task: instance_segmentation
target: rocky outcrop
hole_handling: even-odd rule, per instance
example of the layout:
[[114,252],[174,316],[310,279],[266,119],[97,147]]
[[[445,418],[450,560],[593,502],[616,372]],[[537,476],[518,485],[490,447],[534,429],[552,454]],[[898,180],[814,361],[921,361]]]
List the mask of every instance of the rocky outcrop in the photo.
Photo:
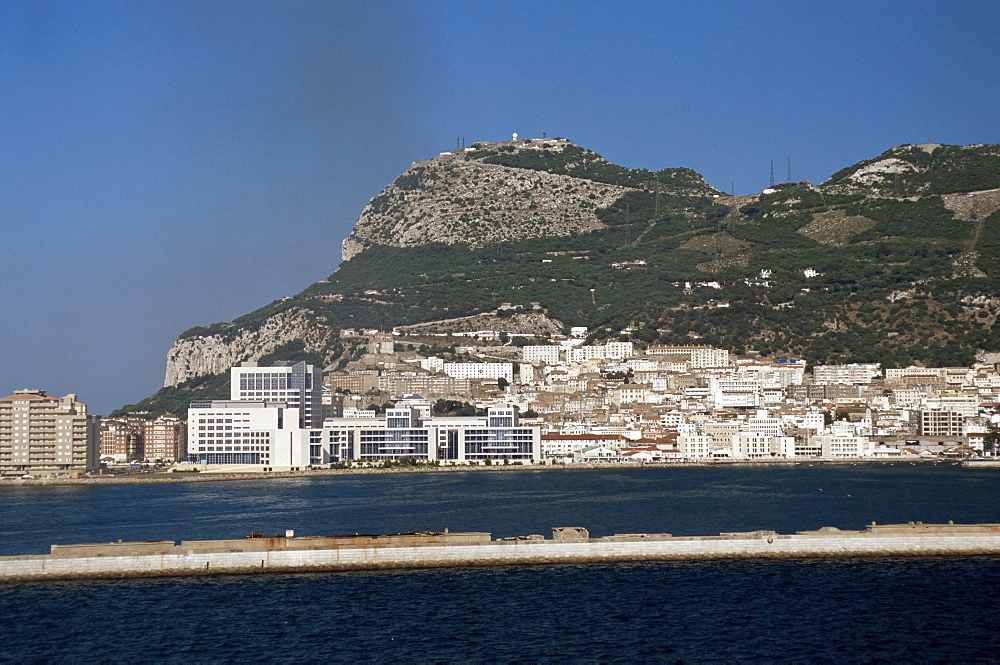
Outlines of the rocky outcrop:
[[347,261],[374,244],[407,248],[432,243],[466,244],[473,248],[504,241],[568,235],[604,228],[596,213],[598,209],[609,206],[630,190],[626,187],[543,171],[498,165],[472,159],[461,153],[443,155],[427,161],[415,163],[366,206],[352,232],[342,243],[342,259]]
[[306,352],[324,353],[331,337],[337,335],[334,330],[320,321],[309,310],[297,308],[284,311],[268,318],[261,325],[251,328],[238,328],[211,335],[185,337],[177,340],[168,352],[164,386],[175,386],[190,378],[226,372],[232,367],[243,361],[258,359],[293,341],[302,340]]
[[976,221],[984,219],[1000,209],[1000,188],[990,190],[978,191],[953,194],[949,194],[942,196],[945,207],[955,213],[955,218],[966,221]]

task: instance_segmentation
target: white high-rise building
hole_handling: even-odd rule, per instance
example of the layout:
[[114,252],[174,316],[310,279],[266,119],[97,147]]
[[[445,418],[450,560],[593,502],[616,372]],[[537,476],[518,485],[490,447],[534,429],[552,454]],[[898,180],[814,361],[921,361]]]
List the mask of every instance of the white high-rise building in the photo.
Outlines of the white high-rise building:
[[271,367],[260,367],[257,362],[245,362],[231,369],[231,401],[256,401],[283,402],[291,409],[296,409],[299,417],[298,427],[320,427],[325,417],[322,399],[323,382],[322,377],[322,370],[304,362],[278,361]]

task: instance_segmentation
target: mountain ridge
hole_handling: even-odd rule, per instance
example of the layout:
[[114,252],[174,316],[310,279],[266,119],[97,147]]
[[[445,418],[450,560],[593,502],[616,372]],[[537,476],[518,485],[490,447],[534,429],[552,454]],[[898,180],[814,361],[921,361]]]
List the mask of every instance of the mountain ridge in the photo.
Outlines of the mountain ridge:
[[[563,325],[588,325],[595,339],[617,338],[625,328],[636,342],[682,343],[697,340],[742,352],[793,355],[815,362],[880,361],[889,366],[907,363],[967,364],[976,352],[1000,350],[996,295],[1000,288],[1000,146],[898,146],[834,173],[824,184],[781,183],[757,195],[734,197],[716,191],[691,169],[633,170],[611,164],[564,139],[551,139],[556,148],[524,147],[531,142],[474,144],[472,152],[445,154],[410,167],[381,193],[385,209],[370,202],[344,245],[348,258],[329,276],[293,297],[277,301],[230,322],[186,330],[170,350],[166,384],[173,389],[226,371],[235,360],[251,360],[281,352],[339,365],[353,352],[338,333],[347,327],[391,328],[490,312],[508,302],[526,308],[536,302]],[[436,224],[461,209],[475,212],[487,225]],[[273,333],[282,316],[292,316],[297,325]],[[472,182],[472,173],[493,179],[486,184]],[[492,192],[503,189],[507,198],[498,202]]]

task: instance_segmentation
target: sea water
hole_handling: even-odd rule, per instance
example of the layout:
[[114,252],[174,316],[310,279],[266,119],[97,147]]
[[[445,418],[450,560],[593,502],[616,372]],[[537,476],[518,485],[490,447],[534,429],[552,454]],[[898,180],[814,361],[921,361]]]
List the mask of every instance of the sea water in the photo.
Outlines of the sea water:
[[[0,586],[0,616],[5,617],[0,662],[32,660],[201,661],[238,660],[314,661],[670,661],[989,661],[1000,655],[1000,557],[690,562],[450,569],[421,571],[20,584]],[[494,537],[548,532],[552,526],[586,526],[596,536],[629,531],[709,536],[724,531],[772,529],[785,533],[829,525],[851,530],[876,522],[1000,522],[1000,471],[947,465],[893,464],[630,468],[577,471],[505,471],[278,479],[203,483],[29,487],[0,486],[0,554],[46,553],[51,543],[240,537],[251,531],[323,535],[445,529],[491,531]]]

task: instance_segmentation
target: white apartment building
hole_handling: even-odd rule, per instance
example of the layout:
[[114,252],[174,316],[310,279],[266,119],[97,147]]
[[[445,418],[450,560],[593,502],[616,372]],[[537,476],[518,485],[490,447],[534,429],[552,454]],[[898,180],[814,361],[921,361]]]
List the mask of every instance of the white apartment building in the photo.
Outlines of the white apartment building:
[[805,363],[784,364],[756,363],[747,363],[738,365],[737,372],[738,376],[759,381],[762,386],[779,388],[783,388],[793,385],[800,385],[804,382],[805,368]]
[[709,383],[710,392],[716,409],[735,408],[758,408],[762,402],[762,387],[758,381],[745,379],[723,379],[712,377]]
[[818,439],[821,457],[825,459],[852,458],[860,458],[869,456],[870,442],[866,437],[853,435],[833,434],[828,434],[817,437],[813,437],[814,441]]
[[526,363],[533,363],[556,364],[560,361],[560,353],[561,347],[557,345],[530,345],[522,347],[522,361]]
[[813,371],[813,382],[817,385],[843,384],[854,385],[863,385],[870,384],[873,380],[881,377],[881,363],[853,363],[842,365],[830,365],[814,366]]
[[715,445],[713,437],[706,434],[690,433],[680,433],[677,438],[677,444],[681,454],[684,459],[707,459],[712,457],[712,453],[719,447]]
[[613,388],[609,391],[610,395],[611,403],[616,406],[633,403],[646,403],[649,398],[649,386],[638,384],[623,384]]
[[773,436],[767,434],[751,432],[739,432],[732,437],[732,458],[737,459],[793,458],[795,454],[793,437]]
[[785,414],[781,416],[783,427],[795,427],[803,429],[812,430],[817,433],[822,431],[825,427],[825,419],[824,412],[820,411],[811,411],[801,414]]
[[99,417],[87,415],[87,405],[77,401],[74,393],[61,398],[49,397],[43,390],[23,389],[0,399],[0,475],[42,474],[46,475],[76,473],[99,469]]
[[445,361],[441,358],[436,356],[432,356],[425,359],[421,359],[419,362],[419,366],[426,371],[437,372],[443,372]]
[[492,379],[496,380],[502,378],[506,380],[508,384],[513,383],[513,363],[453,363],[445,362],[443,366],[443,372],[450,377],[461,379]]
[[645,354],[667,356],[675,360],[687,360],[692,368],[719,367],[727,367],[730,363],[730,354],[728,350],[714,348],[707,346],[688,346],[653,346],[647,349]]
[[188,460],[198,464],[219,465],[256,466],[268,468],[289,468],[305,466],[301,448],[301,434],[304,430],[300,426],[300,411],[284,402],[261,400],[191,402],[188,412]]
[[762,434],[774,437],[783,436],[784,432],[784,427],[782,419],[769,417],[766,411],[760,411],[754,416],[748,417],[740,428],[742,432],[746,432]]
[[627,358],[634,354],[634,346],[632,342],[608,342],[603,345],[583,346],[567,349],[567,360],[570,362],[586,362],[590,360],[601,359],[615,359],[619,360]]
[[321,425],[325,416],[322,397],[323,385],[322,370],[304,362],[294,362],[279,361],[271,367],[259,367],[257,362],[243,362],[240,366],[231,368],[231,401],[261,400],[286,403],[288,408],[296,409],[299,417],[298,427],[317,427]]

